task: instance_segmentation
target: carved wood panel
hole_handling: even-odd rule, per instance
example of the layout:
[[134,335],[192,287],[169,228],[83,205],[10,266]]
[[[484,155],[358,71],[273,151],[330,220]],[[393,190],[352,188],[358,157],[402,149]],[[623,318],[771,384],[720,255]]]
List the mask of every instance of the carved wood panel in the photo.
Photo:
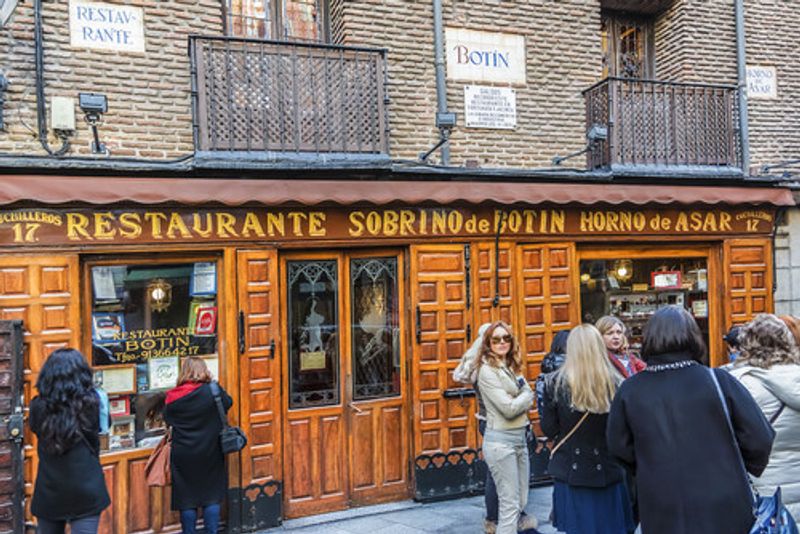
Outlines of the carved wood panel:
[[733,325],[746,323],[759,313],[769,313],[773,311],[773,288],[772,246],[769,239],[732,239],[724,241],[723,270],[725,274],[725,330]]
[[471,312],[467,295],[465,247],[460,245],[422,245],[411,247],[411,307],[415,318],[412,366],[414,455],[477,447],[474,398],[445,398],[443,394],[449,388],[462,386],[453,382],[451,375],[468,344],[467,338]]
[[241,453],[241,487],[282,477],[280,414],[280,364],[281,360],[278,315],[278,277],[277,252],[273,250],[239,251],[237,255],[237,271],[239,308],[243,315],[242,321],[244,350],[239,354],[239,375],[241,387],[240,425],[248,436],[248,445]]
[[533,381],[539,375],[542,358],[549,350],[552,339],[558,331],[569,329],[579,323],[579,305],[576,294],[577,268],[574,243],[522,245],[517,247],[515,275],[517,279],[519,314],[517,329],[520,345],[526,364],[526,374],[529,381]]
[[[7,320],[17,319],[23,321],[24,341],[23,353],[24,379],[23,391],[26,407],[34,394],[34,386],[41,366],[51,352],[59,348],[79,346],[80,333],[79,292],[79,272],[77,255],[62,255],[56,256],[3,256],[0,260],[0,319]],[[24,468],[26,504],[26,520],[31,521],[32,517],[29,509],[37,463],[34,438],[26,424],[25,435],[25,464]]]
[[[491,242],[480,242],[473,245],[473,284],[474,290],[473,301],[476,317],[474,335],[477,335],[477,330],[481,324],[501,320],[515,327],[516,311],[514,304],[514,279],[513,274],[514,252],[514,244],[501,242],[499,246],[499,254],[495,254],[495,244]],[[494,301],[497,296],[497,306]]]

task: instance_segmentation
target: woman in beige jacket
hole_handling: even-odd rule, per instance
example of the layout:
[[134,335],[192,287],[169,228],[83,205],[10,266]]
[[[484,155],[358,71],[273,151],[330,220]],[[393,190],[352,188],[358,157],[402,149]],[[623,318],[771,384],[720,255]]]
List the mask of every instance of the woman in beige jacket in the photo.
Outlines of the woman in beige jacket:
[[527,504],[529,481],[529,462],[526,438],[526,428],[529,423],[527,412],[533,404],[533,393],[526,379],[521,375],[522,362],[517,343],[508,325],[500,321],[491,324],[484,334],[478,376],[478,384],[486,408],[486,428],[483,444],[484,457],[496,484],[499,501],[499,514],[496,534],[516,534],[520,514]]

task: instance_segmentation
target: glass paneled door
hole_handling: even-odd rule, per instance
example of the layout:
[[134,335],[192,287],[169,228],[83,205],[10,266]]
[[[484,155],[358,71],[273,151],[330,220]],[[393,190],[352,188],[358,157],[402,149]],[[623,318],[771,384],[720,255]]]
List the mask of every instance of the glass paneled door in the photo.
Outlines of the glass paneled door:
[[287,369],[285,376],[285,489],[286,517],[292,517],[407,497],[408,491],[408,427],[406,414],[404,333],[402,271],[402,258],[396,251],[381,252],[294,254],[285,256],[283,262],[283,304],[285,308]]

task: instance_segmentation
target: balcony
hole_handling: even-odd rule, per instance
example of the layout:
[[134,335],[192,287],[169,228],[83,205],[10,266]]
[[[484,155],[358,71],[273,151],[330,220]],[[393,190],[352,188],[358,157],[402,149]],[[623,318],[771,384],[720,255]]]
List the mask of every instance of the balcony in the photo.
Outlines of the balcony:
[[195,151],[200,158],[259,160],[297,159],[301,161],[345,159],[364,160],[388,157],[388,134],[385,50],[221,37],[190,37]]
[[739,166],[737,134],[737,93],[736,86],[664,82],[614,78],[608,78],[584,91],[587,133],[595,126],[606,126],[608,138],[590,143],[587,159],[589,169],[606,168],[619,171],[662,167],[667,170],[681,167],[715,172],[729,170]]

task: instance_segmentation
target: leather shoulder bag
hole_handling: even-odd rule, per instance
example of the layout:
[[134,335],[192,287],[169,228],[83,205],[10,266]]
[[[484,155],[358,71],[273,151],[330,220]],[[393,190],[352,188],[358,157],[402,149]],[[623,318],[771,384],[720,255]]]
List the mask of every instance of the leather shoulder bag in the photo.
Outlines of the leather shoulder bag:
[[219,385],[214,380],[210,384],[211,389],[223,428],[220,433],[220,443],[223,454],[228,454],[240,451],[247,445],[247,438],[241,428],[229,425],[225,411],[222,404]]

